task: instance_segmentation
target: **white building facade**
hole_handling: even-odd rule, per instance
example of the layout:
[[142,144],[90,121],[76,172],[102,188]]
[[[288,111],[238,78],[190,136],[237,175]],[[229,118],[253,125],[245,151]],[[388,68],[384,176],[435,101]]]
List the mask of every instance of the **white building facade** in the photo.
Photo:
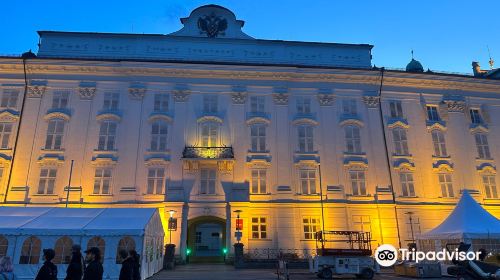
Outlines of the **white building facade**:
[[241,31],[243,24],[232,12],[219,6],[209,5],[194,10],[189,17],[181,19],[184,29],[167,35],[117,34],[40,31],[40,47],[36,57],[0,57],[0,132],[1,200],[4,205],[28,206],[53,205],[76,207],[157,207],[166,218],[173,209],[178,220],[178,230],[171,232],[172,243],[177,244],[177,253],[184,259],[189,248],[193,257],[220,257],[224,247],[230,250],[235,240],[236,209],[243,221],[242,238],[245,248],[255,252],[264,249],[296,249],[305,254],[315,247],[314,232],[321,230],[354,230],[371,231],[375,244],[390,243],[405,246],[417,235],[438,225],[454,207],[463,189],[469,189],[476,200],[495,216],[500,218],[500,204],[497,169],[500,153],[500,79],[424,72],[419,63],[413,60],[406,71],[385,70],[371,66],[371,45],[293,42],[254,39]]

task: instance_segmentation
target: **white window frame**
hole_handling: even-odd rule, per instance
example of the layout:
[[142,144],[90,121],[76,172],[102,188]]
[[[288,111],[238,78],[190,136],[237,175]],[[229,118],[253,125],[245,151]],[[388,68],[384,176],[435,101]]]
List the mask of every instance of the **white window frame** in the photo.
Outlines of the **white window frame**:
[[54,190],[56,186],[57,174],[57,169],[55,168],[42,168],[40,171],[39,182],[38,187],[37,194],[44,195],[49,195],[54,194]]
[[404,197],[415,197],[415,183],[413,173],[409,172],[400,172],[400,180],[402,195]]
[[0,107],[2,108],[6,108],[17,109],[17,105],[19,96],[19,92],[18,90],[10,89],[4,89],[0,100]]
[[259,216],[254,216],[256,217],[251,217],[251,238],[254,239],[268,239],[268,232],[267,217]]
[[250,126],[251,150],[253,152],[266,152],[266,134],[267,126],[264,124],[254,124]]
[[453,186],[452,174],[450,173],[438,173],[438,181],[441,191],[441,196],[444,198],[451,198],[455,196]]
[[319,217],[313,216],[304,216],[302,219],[303,231],[305,240],[314,240],[315,238],[315,234],[321,229],[320,224],[321,222]]
[[357,154],[362,153],[361,138],[361,130],[358,126],[354,125],[348,125],[344,127],[344,128],[346,144],[346,151],[349,153],[355,153]]
[[402,106],[402,102],[398,100],[391,100],[389,103],[390,113],[390,117],[393,118],[404,118],[404,116]]
[[219,132],[219,124],[214,122],[205,122],[200,125],[200,138],[201,146],[204,147],[217,147],[219,143],[219,138],[218,140]]
[[297,127],[298,137],[298,146],[299,152],[303,153],[307,153],[314,152],[314,127],[310,125],[301,125]]
[[103,151],[111,151],[116,150],[116,143],[118,123],[115,121],[109,120],[105,120],[101,122],[99,132],[98,150]]
[[218,111],[218,96],[216,95],[204,95],[203,98],[203,112],[206,113],[217,113]]
[[154,111],[157,112],[167,112],[169,111],[170,95],[166,93],[158,93],[154,95]]
[[163,152],[167,151],[168,129],[168,123],[164,121],[160,120],[155,120],[151,125],[151,134],[150,151],[157,152]]
[[96,168],[95,171],[94,179],[93,192],[94,195],[111,195],[112,185],[113,172],[112,168],[108,167],[103,167],[101,168]]
[[67,91],[55,91],[53,92],[52,105],[51,109],[64,109],[68,108],[69,102],[69,92]]
[[485,193],[485,197],[491,199],[496,199],[499,197],[496,183],[496,179],[494,174],[483,174],[481,177],[482,182]]
[[119,92],[113,91],[108,91],[104,93],[103,106],[103,110],[115,111],[119,109],[119,106],[120,96]]
[[10,145],[10,139],[11,135],[13,132],[13,123],[5,122],[1,122],[0,125],[0,149],[9,149]]
[[318,178],[316,169],[300,169],[299,172],[299,186],[300,194],[305,195],[314,195],[318,194]]
[[44,150],[61,150],[63,146],[64,135],[65,125],[66,125],[66,121],[62,119],[49,119],[47,127],[47,131]]
[[407,131],[403,128],[397,127],[392,130],[393,139],[395,150],[395,154],[398,155],[409,155],[408,141],[407,136]]
[[250,111],[253,113],[264,113],[265,111],[265,96],[251,96],[250,99]]
[[201,169],[200,170],[200,194],[203,195],[215,195],[216,193],[217,185],[216,187],[217,181],[217,170],[214,168],[203,168]]
[[298,96],[296,100],[296,109],[298,114],[311,114],[311,99],[310,97],[306,97]]
[[477,151],[478,155],[478,158],[483,159],[491,159],[491,155],[489,146],[487,138],[487,134],[483,133],[475,133],[474,136]]
[[434,155],[437,157],[447,157],[448,155],[446,145],[446,141],[444,133],[440,130],[435,129],[431,131],[431,135],[433,144]]
[[354,196],[366,196],[367,194],[366,175],[366,171],[362,170],[349,170],[348,173],[349,177],[349,181],[351,185],[351,189],[353,197]]
[[261,168],[257,169],[252,169],[251,172],[251,177],[250,188],[251,194],[267,194],[267,169]]
[[161,167],[152,167],[148,168],[147,188],[146,193],[150,195],[159,195],[164,194],[164,191],[166,183],[166,177],[165,168]]

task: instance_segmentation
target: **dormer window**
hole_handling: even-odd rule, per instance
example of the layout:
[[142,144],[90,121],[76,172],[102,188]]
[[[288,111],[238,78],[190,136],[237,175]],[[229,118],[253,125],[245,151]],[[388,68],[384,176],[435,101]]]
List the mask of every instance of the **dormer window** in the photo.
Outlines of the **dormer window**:
[[429,105],[426,106],[427,113],[427,117],[429,121],[440,121],[440,119],[437,106]]

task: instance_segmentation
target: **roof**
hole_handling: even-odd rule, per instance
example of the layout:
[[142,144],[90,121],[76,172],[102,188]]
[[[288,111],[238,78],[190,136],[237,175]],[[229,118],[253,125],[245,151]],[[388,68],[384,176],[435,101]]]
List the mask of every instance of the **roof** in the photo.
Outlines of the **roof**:
[[446,239],[491,238],[500,238],[500,220],[493,216],[474,200],[468,192],[464,191],[460,200],[449,216],[439,225],[435,228],[421,235],[419,239]]
[[38,207],[0,207],[0,234],[15,235],[55,235],[63,233],[66,235],[100,235],[104,236],[115,235],[143,235],[147,225],[157,212],[157,208],[60,208]]

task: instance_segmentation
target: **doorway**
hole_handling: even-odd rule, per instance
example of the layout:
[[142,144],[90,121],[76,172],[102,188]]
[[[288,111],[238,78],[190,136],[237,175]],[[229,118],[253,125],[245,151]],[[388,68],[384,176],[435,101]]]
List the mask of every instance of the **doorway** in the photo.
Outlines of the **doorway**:
[[220,218],[211,216],[205,216],[192,219],[188,221],[188,232],[187,247],[190,253],[187,260],[191,263],[214,263],[223,262],[226,246],[226,221]]

